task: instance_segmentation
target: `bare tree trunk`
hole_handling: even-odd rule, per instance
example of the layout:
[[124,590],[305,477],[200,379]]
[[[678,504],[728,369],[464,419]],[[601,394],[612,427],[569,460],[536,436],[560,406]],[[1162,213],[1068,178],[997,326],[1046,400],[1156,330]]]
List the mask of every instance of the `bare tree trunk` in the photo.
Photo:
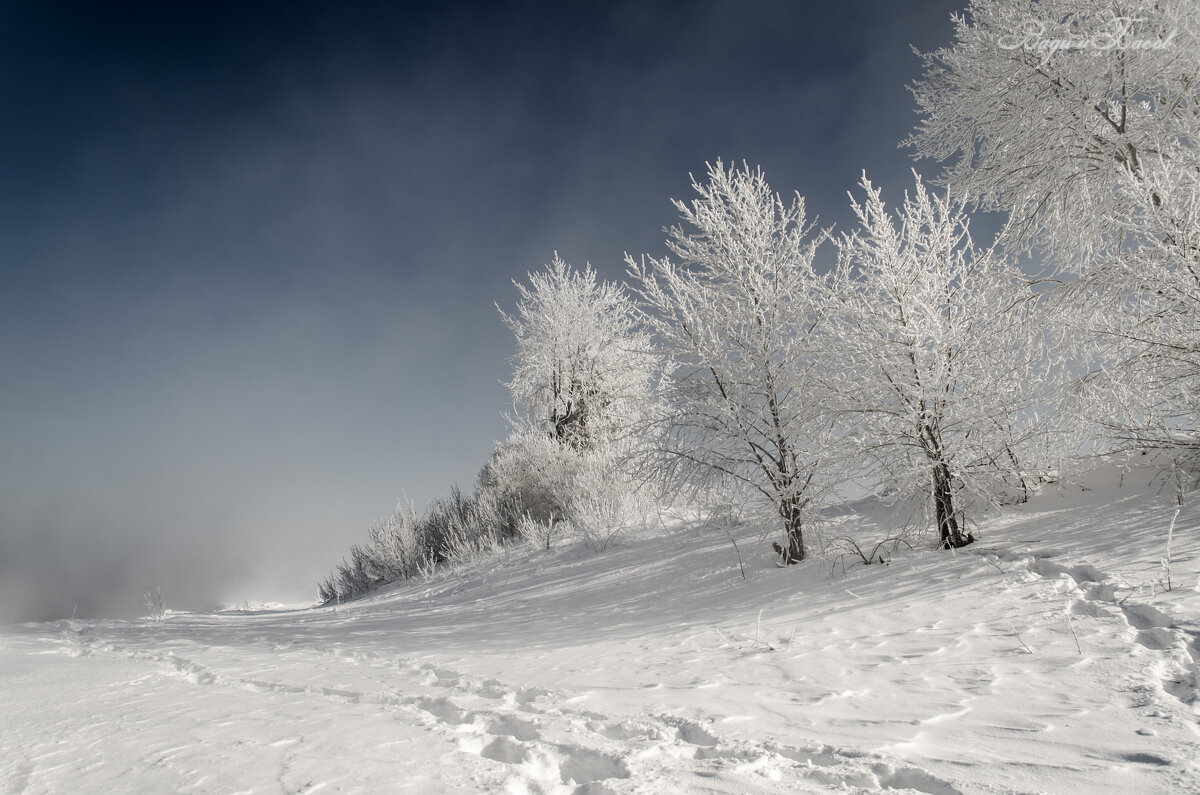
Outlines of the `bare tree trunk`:
[[948,468],[944,462],[938,461],[933,464],[933,495],[939,538],[939,548],[944,549],[958,548],[974,542],[974,537],[969,533],[965,533],[959,528],[953,505],[952,490],[952,479]]
[[785,497],[779,506],[779,512],[784,521],[788,545],[786,549],[778,544],[773,544],[773,548],[779,555],[783,565],[790,565],[801,562],[806,557],[806,551],[803,535],[801,501],[799,497]]

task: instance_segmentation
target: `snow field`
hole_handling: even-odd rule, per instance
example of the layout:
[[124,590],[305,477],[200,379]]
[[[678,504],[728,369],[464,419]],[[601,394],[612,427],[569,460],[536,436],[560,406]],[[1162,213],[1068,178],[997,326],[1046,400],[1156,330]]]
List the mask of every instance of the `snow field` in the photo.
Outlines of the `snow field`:
[[[1053,494],[981,523],[979,543],[955,552],[901,552],[887,566],[775,568],[756,528],[734,529],[748,564],[745,581],[724,532],[691,528],[644,534],[597,556],[575,545],[537,553],[517,550],[485,571],[450,573],[335,609],[173,615],[164,622],[70,621],[5,628],[0,640],[0,788],[9,792],[365,792],[664,793],[669,792],[1200,793],[1200,713],[1196,700],[1200,628],[1200,512],[1186,505],[1176,526],[1171,590],[1165,591],[1161,559],[1172,508],[1155,484],[1124,479],[1083,493]],[[866,508],[837,529],[879,535]]]

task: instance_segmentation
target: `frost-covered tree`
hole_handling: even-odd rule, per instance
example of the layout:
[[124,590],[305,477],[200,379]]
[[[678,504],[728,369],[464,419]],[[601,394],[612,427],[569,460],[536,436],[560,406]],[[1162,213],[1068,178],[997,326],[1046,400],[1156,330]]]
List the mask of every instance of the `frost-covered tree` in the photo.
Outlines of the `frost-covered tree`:
[[510,388],[518,413],[511,436],[498,447],[480,479],[479,493],[484,503],[497,506],[515,528],[527,519],[547,527],[565,521],[581,526],[603,513],[603,522],[622,524],[624,511],[598,509],[618,505],[634,509],[639,484],[629,476],[625,461],[640,445],[647,418],[654,403],[654,385],[662,365],[648,333],[639,327],[635,306],[623,286],[599,280],[590,265],[577,271],[557,256],[543,271],[529,274],[529,286],[517,284],[519,299],[515,315],[500,314],[517,338]]
[[632,301],[620,285],[599,280],[589,264],[580,272],[556,256],[544,271],[529,274],[529,287],[518,283],[519,298],[515,315],[500,314],[517,339],[517,351],[512,360],[514,371],[509,386],[515,403],[527,423],[550,433],[554,438],[578,450],[588,450],[628,435],[650,398],[657,365],[648,334],[638,329]]
[[1086,268],[1104,253],[1123,249],[1129,231],[1109,224],[1113,216],[1156,207],[1171,213],[1166,192],[1123,190],[1127,179],[1149,187],[1162,179],[1164,166],[1194,181],[1200,143],[1200,6],[1193,0],[972,0],[966,14],[957,17],[954,44],[923,56],[927,74],[912,87],[923,120],[907,143],[920,155],[948,162],[947,177],[957,193],[977,201],[981,207],[1012,213],[1011,241],[1048,250],[1073,267]]
[[[1107,217],[1110,226],[1128,233],[1126,248],[1062,289],[1063,300],[1071,302],[1071,321],[1087,335],[1081,341],[1091,347],[1084,355],[1094,363],[1092,371],[1076,385],[1071,396],[1082,399],[1079,405],[1110,439],[1122,446],[1171,448],[1190,456],[1200,451],[1200,208],[1200,172],[1182,173],[1178,166],[1160,163],[1156,174],[1144,180],[1127,180],[1121,190],[1142,194],[1141,201]],[[1166,212],[1154,206],[1155,197],[1172,211]]]
[[829,451],[829,427],[815,390],[820,382],[815,376],[822,351],[815,329],[821,320],[822,294],[812,261],[823,237],[806,218],[804,200],[797,195],[789,204],[771,190],[761,170],[725,168],[719,160],[709,166],[707,183],[692,182],[698,197],[691,202],[673,201],[686,225],[670,228],[667,246],[677,259],[626,258],[648,325],[676,368],[664,386],[666,405],[659,447],[668,481],[700,489],[726,477],[742,483],[761,495],[781,518],[786,532],[786,549],[779,550],[785,563],[797,562],[806,556],[804,526],[814,519],[828,484],[820,476]]
[[966,14],[956,18],[955,42],[925,56],[926,74],[913,88],[923,120],[908,142],[921,155],[948,162],[946,177],[955,190],[983,207],[1012,213],[1007,242],[1019,250],[1039,250],[1068,277],[1071,285],[1050,298],[1060,302],[1064,318],[1093,341],[1092,372],[1077,388],[1084,406],[1111,436],[1137,445],[1200,447],[1196,394],[1200,389],[1200,5],[1193,0],[973,0]]
[[839,264],[830,279],[834,307],[828,325],[836,340],[837,364],[828,371],[842,422],[878,481],[901,496],[925,496],[942,548],[960,547],[973,541],[963,522],[964,511],[973,499],[994,499],[1004,491],[1024,491],[1046,431],[1042,412],[1055,394],[1041,326],[1030,314],[1029,287],[1018,271],[992,250],[974,246],[963,209],[944,195],[934,195],[918,180],[894,216],[883,203],[881,192],[863,175],[863,202],[851,199],[859,228],[838,240]]

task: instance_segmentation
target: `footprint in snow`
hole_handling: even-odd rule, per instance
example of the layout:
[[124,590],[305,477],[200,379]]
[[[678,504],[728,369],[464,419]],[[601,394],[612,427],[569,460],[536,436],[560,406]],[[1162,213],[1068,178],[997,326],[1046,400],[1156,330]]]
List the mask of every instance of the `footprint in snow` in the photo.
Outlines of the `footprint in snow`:
[[530,759],[530,747],[520,741],[508,736],[497,736],[478,752],[482,757],[509,764],[520,764]]
[[545,697],[551,694],[549,690],[537,687],[531,687],[519,690],[516,694],[516,700],[519,705],[526,706],[534,704],[537,700]]
[[913,767],[903,767],[898,769],[886,764],[877,764],[873,768],[881,786],[886,789],[905,789],[914,790],[932,795],[962,795],[961,791],[949,783],[940,779],[921,769]]
[[1165,651],[1175,647],[1177,639],[1175,633],[1168,629],[1157,627],[1137,631],[1135,638],[1137,643],[1148,649],[1158,651]]
[[201,685],[209,685],[217,682],[218,678],[215,674],[203,666],[170,653],[170,660],[179,674],[194,684]]
[[450,670],[437,668],[431,665],[421,667],[422,675],[422,684],[439,687],[448,688],[453,687],[459,684],[462,677],[456,672]]
[[719,742],[717,738],[698,723],[671,718],[664,721],[675,727],[680,740],[693,745],[709,747],[716,746]]
[[502,682],[494,679],[490,679],[483,682],[481,686],[476,691],[477,694],[485,698],[497,700],[503,699],[511,694],[504,686]]
[[559,765],[560,776],[563,784],[587,785],[607,779],[621,779],[630,778],[631,774],[628,768],[622,760],[609,754],[580,747],[568,746],[556,746],[556,750],[563,755]]
[[1171,654],[1172,662],[1160,681],[1164,691],[1188,704],[1195,702],[1200,685],[1200,669],[1193,653],[1197,647],[1194,643],[1189,645],[1187,636],[1170,616],[1150,605],[1136,603],[1128,604],[1116,599],[1115,587],[1107,583],[1108,575],[1091,564],[1061,565],[1040,555],[1028,565],[1031,570],[1046,578],[1069,577],[1084,595],[1071,603],[1068,608],[1071,614],[1100,618],[1114,615],[1109,607],[1115,604],[1120,610],[1126,622],[1135,631],[1134,642],[1147,649]]
[[1150,605],[1132,604],[1120,606],[1129,624],[1135,628],[1141,630],[1153,628],[1168,628],[1174,626],[1174,621],[1168,616]]
[[601,718],[588,721],[587,728],[609,739],[624,742],[632,740],[659,739],[666,739],[665,732],[658,732],[655,728],[648,724],[631,720],[605,721]]
[[488,734],[499,736],[506,736],[525,741],[539,740],[540,734],[535,724],[512,716],[505,716],[497,719],[488,724],[487,729]]
[[465,739],[460,746],[465,750],[473,750],[481,757],[505,764],[522,767],[522,775],[536,779],[556,779],[563,784],[576,786],[575,792],[604,792],[604,788],[597,788],[597,784],[605,780],[631,778],[631,772],[619,757],[593,749],[564,744],[545,744],[534,741],[523,741],[507,734],[487,739],[481,746],[479,740]]
[[412,705],[428,713],[441,722],[451,725],[460,725],[472,723],[475,719],[472,714],[461,709],[448,699],[440,698],[421,697],[409,701]]

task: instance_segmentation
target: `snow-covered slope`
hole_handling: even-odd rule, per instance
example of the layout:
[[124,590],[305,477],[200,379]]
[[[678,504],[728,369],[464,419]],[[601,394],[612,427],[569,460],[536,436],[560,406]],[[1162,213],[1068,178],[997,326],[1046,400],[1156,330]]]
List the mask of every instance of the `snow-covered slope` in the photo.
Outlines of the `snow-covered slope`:
[[[1107,474],[1090,492],[1050,493],[981,524],[976,545],[954,552],[903,551],[886,566],[818,563],[778,570],[755,528],[734,528],[746,562],[746,580],[724,531],[692,528],[654,531],[594,555],[579,545],[535,553],[514,551],[484,573],[451,574],[338,608],[170,615],[165,622],[71,621],[3,628],[0,640],[0,790],[7,792],[867,792],[888,789],[935,793],[1200,793],[1200,721],[1196,666],[1200,653],[1200,506],[1186,505],[1175,527],[1170,591],[1161,564],[1173,507],[1146,476]],[[879,534],[866,514],[846,517],[837,532]]]

